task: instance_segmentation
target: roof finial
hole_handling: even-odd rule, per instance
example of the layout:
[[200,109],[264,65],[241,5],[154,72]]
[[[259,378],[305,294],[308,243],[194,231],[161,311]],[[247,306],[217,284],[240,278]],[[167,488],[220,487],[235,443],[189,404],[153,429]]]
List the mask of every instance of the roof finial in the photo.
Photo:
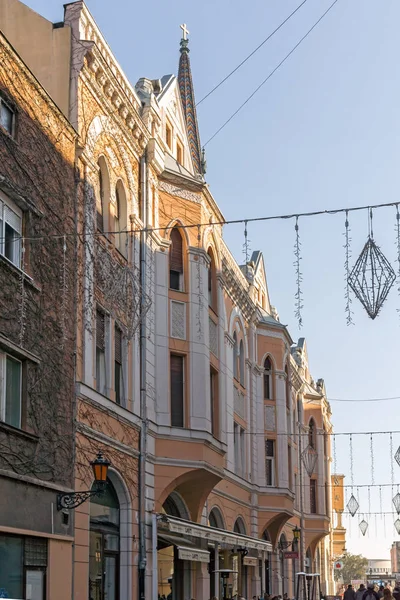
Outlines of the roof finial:
[[183,24],[179,26],[182,30],[182,37],[180,43],[180,51],[183,52],[189,52],[188,44],[189,40],[187,36],[190,33],[188,29],[186,24]]

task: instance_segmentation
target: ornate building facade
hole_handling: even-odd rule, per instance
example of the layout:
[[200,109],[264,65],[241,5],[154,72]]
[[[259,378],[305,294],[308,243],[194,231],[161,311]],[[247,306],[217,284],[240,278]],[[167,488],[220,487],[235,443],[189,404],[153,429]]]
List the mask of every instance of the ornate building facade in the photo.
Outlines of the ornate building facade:
[[[70,324],[76,337],[75,406],[75,490],[89,490],[93,482],[88,464],[99,449],[111,460],[107,493],[73,510],[73,554],[69,564],[75,600],[158,598],[172,596],[173,600],[230,596],[294,593],[297,571],[320,572],[325,593],[332,592],[331,479],[331,414],[323,380],[314,381],[310,375],[305,339],[294,343],[270,301],[262,252],[254,252],[246,266],[238,265],[222,238],[224,218],[206,182],[196,113],[186,26],[181,41],[178,73],[155,80],[141,78],[134,87],[124,74],[83,1],[66,4],[63,22],[54,26],[16,0],[5,0],[0,24],[39,81],[58,102],[76,133],[75,172],[78,183],[75,195],[76,304]],[[41,44],[40,58],[26,49]],[[224,580],[220,570],[230,570]]]

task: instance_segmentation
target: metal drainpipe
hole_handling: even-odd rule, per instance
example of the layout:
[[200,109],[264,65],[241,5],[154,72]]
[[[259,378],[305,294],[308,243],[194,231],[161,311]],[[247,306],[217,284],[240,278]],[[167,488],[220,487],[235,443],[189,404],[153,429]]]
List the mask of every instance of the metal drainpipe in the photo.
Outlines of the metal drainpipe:
[[139,596],[140,600],[145,600],[146,564],[147,560],[146,553],[146,513],[145,509],[146,493],[145,471],[146,467],[147,435],[146,378],[146,341],[147,337],[146,326],[145,306],[146,302],[146,265],[147,243],[147,156],[145,151],[141,159],[140,167],[141,175],[141,182],[140,197],[142,217],[142,221],[145,229],[140,233],[140,279],[141,283],[140,302],[140,310],[141,314],[140,325],[140,412],[141,424],[140,445],[139,468],[139,563],[138,567],[139,583]]

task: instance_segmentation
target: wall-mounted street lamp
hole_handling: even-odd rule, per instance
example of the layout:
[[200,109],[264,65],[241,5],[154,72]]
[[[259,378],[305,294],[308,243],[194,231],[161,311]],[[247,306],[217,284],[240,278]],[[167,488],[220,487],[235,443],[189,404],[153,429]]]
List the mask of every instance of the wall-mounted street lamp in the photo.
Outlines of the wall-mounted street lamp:
[[92,467],[94,476],[94,485],[93,489],[89,491],[60,493],[57,496],[57,510],[68,509],[72,509],[77,507],[93,496],[100,496],[106,491],[108,469],[111,464],[108,460],[104,458],[101,452],[98,452],[96,459],[90,462]]

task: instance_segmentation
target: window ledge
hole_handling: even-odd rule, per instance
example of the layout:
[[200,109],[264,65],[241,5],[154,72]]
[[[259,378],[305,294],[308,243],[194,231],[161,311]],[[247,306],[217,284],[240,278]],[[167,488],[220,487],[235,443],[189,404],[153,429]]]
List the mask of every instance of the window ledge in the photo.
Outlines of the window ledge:
[[34,282],[33,278],[2,254],[0,254],[0,261],[4,263],[8,268],[13,271],[20,276],[22,275],[24,276],[24,280],[30,285],[37,291],[41,292],[41,288]]
[[22,348],[13,342],[7,337],[0,333],[0,348],[4,349],[9,352],[15,357],[23,360],[26,359],[37,364],[41,363],[39,357],[32,353]]
[[8,424],[4,422],[0,421],[0,431],[4,431],[4,432],[13,434],[21,437],[27,440],[37,443],[39,442],[39,436]]

